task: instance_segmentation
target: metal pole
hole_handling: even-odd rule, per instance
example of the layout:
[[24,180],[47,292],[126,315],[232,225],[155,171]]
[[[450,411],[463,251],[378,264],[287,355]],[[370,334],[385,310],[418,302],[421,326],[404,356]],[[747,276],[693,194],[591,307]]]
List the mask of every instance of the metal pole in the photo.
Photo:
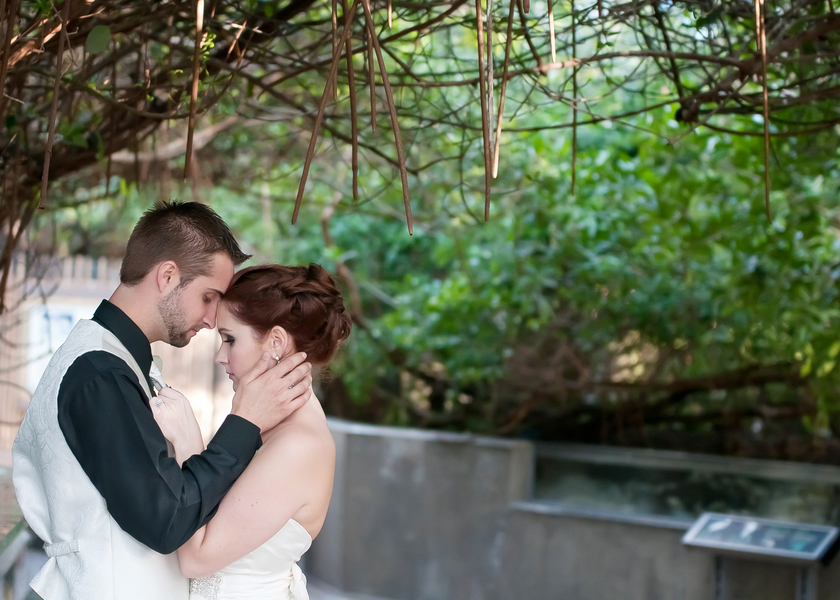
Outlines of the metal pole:
[[817,600],[817,590],[818,570],[818,566],[805,566],[798,569],[797,579],[796,600]]
[[716,554],[714,561],[714,600],[727,600],[726,586],[726,575],[724,557]]

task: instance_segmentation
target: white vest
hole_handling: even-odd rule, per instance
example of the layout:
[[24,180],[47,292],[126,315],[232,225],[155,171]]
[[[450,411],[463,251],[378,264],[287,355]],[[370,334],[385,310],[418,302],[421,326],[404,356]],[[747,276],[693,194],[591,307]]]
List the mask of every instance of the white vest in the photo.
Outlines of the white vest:
[[120,358],[132,368],[147,395],[151,396],[145,377],[136,362],[116,336],[93,321],[83,319],[74,327],[67,340],[54,354],[34,394],[13,446],[13,480],[18,502],[29,526],[45,542],[44,547],[49,560],[29,585],[45,600],[189,600],[189,581],[181,575],[177,553],[163,555],[153,551],[124,532],[108,512],[105,500],[90,481],[68,446],[58,424],[57,398],[60,385],[67,370],[79,356],[92,351],[104,350]]

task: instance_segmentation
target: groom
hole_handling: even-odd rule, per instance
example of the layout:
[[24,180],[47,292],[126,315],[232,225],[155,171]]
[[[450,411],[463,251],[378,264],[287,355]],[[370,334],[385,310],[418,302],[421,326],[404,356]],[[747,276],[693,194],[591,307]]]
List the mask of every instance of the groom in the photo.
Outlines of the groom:
[[43,541],[49,560],[30,585],[44,600],[187,600],[190,586],[181,573],[175,550],[212,517],[220,501],[261,445],[260,431],[271,428],[305,403],[311,393],[310,367],[299,354],[277,365],[268,355],[238,385],[232,410],[204,452],[187,459],[181,467],[167,452],[167,444],[150,411],[150,399],[155,396],[149,374],[153,366],[150,343],[159,340],[181,348],[201,329],[215,327],[215,311],[236,267],[247,259],[220,216],[200,203],[160,203],[142,216],[129,239],[120,273],[120,285],[108,301],[103,301],[90,320],[81,321],[53,356],[35,392],[13,446],[13,479],[19,504],[30,527]]

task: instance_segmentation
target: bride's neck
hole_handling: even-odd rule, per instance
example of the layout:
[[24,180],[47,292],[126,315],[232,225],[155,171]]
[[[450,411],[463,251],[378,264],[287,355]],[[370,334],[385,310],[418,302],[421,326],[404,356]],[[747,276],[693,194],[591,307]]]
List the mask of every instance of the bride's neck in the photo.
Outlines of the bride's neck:
[[286,426],[307,418],[308,418],[311,413],[313,402],[317,404],[319,402],[313,394],[306,403],[284,420],[268,430],[261,432],[261,436],[263,444],[267,442]]

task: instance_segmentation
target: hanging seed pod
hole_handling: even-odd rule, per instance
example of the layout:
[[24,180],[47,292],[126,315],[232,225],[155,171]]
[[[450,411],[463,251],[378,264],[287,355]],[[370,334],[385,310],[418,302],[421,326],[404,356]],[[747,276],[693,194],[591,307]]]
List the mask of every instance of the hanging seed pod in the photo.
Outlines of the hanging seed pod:
[[195,42],[193,59],[192,82],[188,126],[184,173],[184,180],[189,176],[193,151],[192,152],[197,106],[197,99],[199,84],[201,47],[202,42],[203,28],[204,0],[196,0],[196,17]]
[[767,57],[764,0],[754,0],[756,13],[757,45],[761,55],[761,70],[763,97],[763,113],[764,153],[764,174],[765,208],[768,221],[772,223],[772,215],[770,205],[770,198],[771,184],[769,164],[770,160],[769,101],[767,74]]
[[549,29],[550,42],[551,56],[551,63],[557,63],[556,54],[556,42],[555,27],[553,9],[553,4],[552,0],[547,0],[548,9]]
[[570,194],[574,195],[575,191],[576,179],[577,137],[578,129],[577,121],[578,114],[577,102],[578,104],[578,86],[577,77],[578,67],[576,61],[576,30],[575,7],[574,0],[571,0],[572,38],[572,60],[576,62],[572,72],[573,94],[573,99],[572,116],[573,120],[572,131],[572,150],[571,175]]
[[491,154],[491,164],[492,162],[492,150],[495,146],[495,128],[491,125],[495,122],[494,115],[494,65],[493,42],[493,32],[494,28],[492,0],[487,0],[486,15],[486,57],[487,63],[487,104],[489,131],[489,146]]
[[376,91],[374,65],[374,55],[373,44],[370,33],[366,27],[367,53],[367,60],[368,82],[370,95],[371,127],[372,132],[376,133]]
[[369,0],[361,0],[365,16],[368,31],[376,56],[383,83],[383,89],[385,93],[391,120],[391,124],[395,139],[395,143],[401,177],[403,197],[407,223],[409,234],[413,234],[413,218],[411,210],[406,165],[401,135],[393,96],[384,61],[372,17]]
[[48,198],[49,171],[55,135],[63,58],[65,42],[67,37],[67,23],[69,19],[69,0],[65,0],[59,15],[61,27],[56,58],[55,77],[49,121],[48,137],[45,150],[41,187],[41,192],[38,209],[45,209]]
[[[358,189],[358,134],[357,113],[355,79],[355,73],[353,63],[352,40],[352,36],[348,36],[345,47],[345,54],[349,87],[351,118],[351,142],[352,150],[351,157],[352,179],[352,192],[354,200],[358,200],[359,196]],[[349,30],[352,26],[347,0],[342,0],[342,10],[345,17],[345,28]]]
[[505,98],[510,60],[510,53],[512,41],[512,27],[516,0],[510,0],[506,37],[505,54],[500,95],[495,138],[493,162],[493,177],[496,178],[498,174],[500,148],[503,117],[505,102]]
[[[320,130],[330,90],[336,78],[341,56],[340,48],[345,44],[351,32],[351,27],[345,27],[340,41],[333,55],[330,69],[313,126],[313,129],[306,155],[298,192],[296,198],[291,224],[296,223],[298,217],[306,182],[315,150],[315,147]],[[348,20],[352,21],[359,3],[355,2],[349,14]]]
[[[339,45],[339,38],[337,32],[337,0],[331,0],[331,16],[332,48],[333,55],[334,55]],[[335,81],[331,90],[331,94],[334,101],[338,100],[337,91],[337,80]]]
[[481,0],[475,0],[477,26],[479,82],[483,143],[484,158],[485,204],[484,217],[485,221],[489,221],[489,206],[491,194],[491,178],[492,168],[490,154],[490,133],[487,102],[487,87],[485,66],[483,24]]

